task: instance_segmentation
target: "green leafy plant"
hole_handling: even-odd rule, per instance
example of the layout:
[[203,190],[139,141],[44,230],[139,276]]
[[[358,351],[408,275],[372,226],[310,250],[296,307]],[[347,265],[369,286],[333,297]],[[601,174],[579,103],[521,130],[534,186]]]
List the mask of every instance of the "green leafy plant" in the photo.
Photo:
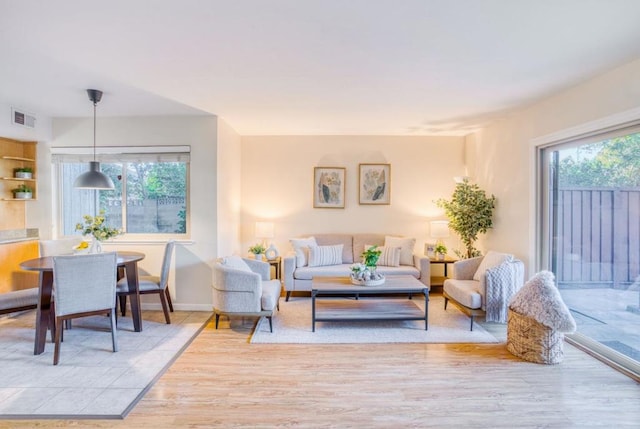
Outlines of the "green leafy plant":
[[436,244],[434,251],[437,255],[438,254],[446,255],[447,251],[447,247],[443,244]]
[[83,215],[83,223],[77,223],[75,229],[77,231],[82,231],[82,235],[91,235],[99,241],[103,241],[121,234],[121,230],[110,227],[105,224],[105,211],[101,209],[98,216]]
[[475,184],[472,184],[466,179],[457,184],[453,194],[451,200],[440,199],[436,201],[437,205],[445,210],[446,215],[449,220],[449,227],[459,235],[465,247],[465,252],[455,251],[458,256],[465,258],[470,258],[481,255],[480,251],[473,246],[480,233],[486,233],[488,229],[492,227],[493,212],[496,199],[494,195],[488,197],[485,192]]
[[19,172],[26,173],[33,173],[33,168],[31,167],[22,167],[14,169],[14,172],[19,173]]
[[370,247],[362,253],[363,262],[366,267],[376,267],[377,263],[382,252],[377,245]]
[[34,191],[30,187],[24,184],[22,184],[17,187],[17,188],[12,189],[12,192],[16,193],[20,192],[21,193],[31,193]]
[[265,246],[259,243],[252,246],[249,248],[249,252],[256,254],[263,254],[266,250]]

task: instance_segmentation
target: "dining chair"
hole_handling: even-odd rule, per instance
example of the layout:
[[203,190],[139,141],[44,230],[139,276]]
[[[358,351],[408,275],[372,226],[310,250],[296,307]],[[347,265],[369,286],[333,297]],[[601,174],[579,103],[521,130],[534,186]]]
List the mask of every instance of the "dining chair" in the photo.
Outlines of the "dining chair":
[[[73,237],[50,240],[39,240],[39,251],[40,257],[71,255],[73,255],[73,248],[78,245],[83,241],[82,237],[77,236]],[[65,329],[72,329],[72,323],[70,319],[65,322]]]
[[115,324],[116,304],[117,257],[115,252],[97,254],[70,256],[53,256],[53,274],[54,280],[53,287],[55,294],[55,319],[54,323],[55,339],[54,359],[52,364],[57,365],[59,361],[63,321],[81,317],[106,314],[110,317],[113,351],[117,352],[116,323]]
[[41,257],[52,256],[73,255],[73,248],[81,243],[84,240],[80,237],[70,237],[72,238],[67,238],[52,240],[39,240],[39,249]]
[[[158,294],[162,305],[166,324],[171,324],[169,312],[174,312],[168,285],[168,281],[171,261],[175,243],[172,239],[166,243],[160,276],[139,276],[139,292],[141,295],[146,294]],[[120,309],[122,316],[126,316],[126,300],[129,289],[126,277],[124,277],[117,282],[116,288],[120,305]]]

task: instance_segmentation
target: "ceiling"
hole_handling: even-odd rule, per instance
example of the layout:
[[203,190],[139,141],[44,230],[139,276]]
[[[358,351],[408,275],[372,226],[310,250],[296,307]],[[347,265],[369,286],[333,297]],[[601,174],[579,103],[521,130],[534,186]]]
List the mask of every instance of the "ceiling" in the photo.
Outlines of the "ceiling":
[[174,115],[218,115],[241,135],[324,135],[334,134],[393,135],[463,135],[508,113],[640,57],[640,0],[243,0],[225,1],[203,0],[68,0],[62,1],[0,0],[0,101],[36,114],[57,117],[93,115],[85,88],[96,88],[105,91],[98,110],[100,116]]

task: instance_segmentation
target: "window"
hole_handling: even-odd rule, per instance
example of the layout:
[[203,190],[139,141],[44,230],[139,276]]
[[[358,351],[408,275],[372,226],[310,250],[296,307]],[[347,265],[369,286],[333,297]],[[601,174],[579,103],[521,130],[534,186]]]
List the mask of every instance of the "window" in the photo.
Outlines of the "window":
[[53,160],[57,166],[60,209],[60,230],[63,236],[76,234],[75,225],[82,220],[83,215],[88,214],[94,215],[104,210],[107,224],[112,227],[121,228],[125,234],[142,234],[187,235],[188,213],[188,153],[169,154],[165,153],[121,154],[99,154],[96,159],[101,162],[101,170],[113,180],[115,187],[113,191],[81,190],[72,187],[77,176],[87,170],[89,158],[85,155],[63,153],[62,148],[57,148]]
[[579,332],[572,337],[575,341],[617,363],[636,372],[640,361],[640,336],[636,333],[640,322],[640,131],[637,126],[550,145],[541,150],[541,217],[543,233],[541,239],[542,268],[553,271],[561,294],[577,322]]

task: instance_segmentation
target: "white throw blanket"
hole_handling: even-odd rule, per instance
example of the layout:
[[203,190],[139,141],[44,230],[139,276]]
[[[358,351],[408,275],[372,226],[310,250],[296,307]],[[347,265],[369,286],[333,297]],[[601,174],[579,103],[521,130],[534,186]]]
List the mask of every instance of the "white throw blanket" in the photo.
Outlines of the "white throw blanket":
[[524,266],[522,262],[518,260],[511,260],[503,263],[496,267],[487,270],[486,275],[486,321],[503,323],[507,323],[508,305],[511,299],[522,286],[524,282]]

